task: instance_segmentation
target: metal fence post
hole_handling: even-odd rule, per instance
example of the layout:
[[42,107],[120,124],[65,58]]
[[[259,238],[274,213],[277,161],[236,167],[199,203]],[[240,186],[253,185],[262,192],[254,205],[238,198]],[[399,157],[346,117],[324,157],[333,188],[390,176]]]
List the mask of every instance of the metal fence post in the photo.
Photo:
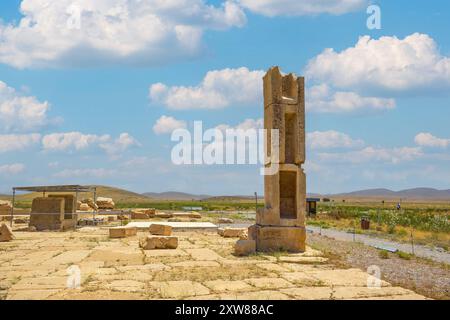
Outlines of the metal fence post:
[[15,195],[16,191],[14,187],[13,190],[12,202],[11,209],[11,218],[10,225],[12,229],[13,226],[13,219],[14,213],[15,199]]
[[[255,218],[257,214],[258,199],[257,192],[254,192],[255,198]],[[247,219],[249,220],[249,218],[247,215]]]
[[353,242],[355,242],[356,232],[356,223],[354,220],[353,231]]

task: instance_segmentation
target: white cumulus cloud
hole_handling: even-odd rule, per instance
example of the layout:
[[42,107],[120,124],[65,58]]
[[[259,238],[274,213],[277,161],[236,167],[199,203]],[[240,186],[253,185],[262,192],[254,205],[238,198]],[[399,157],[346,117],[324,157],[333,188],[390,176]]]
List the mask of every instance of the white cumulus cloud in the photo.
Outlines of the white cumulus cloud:
[[135,146],[140,146],[140,143],[133,137],[128,133],[121,133],[118,138],[112,141],[104,142],[102,142],[98,145],[109,154],[112,155],[118,155],[122,152],[123,152],[129,148]]
[[110,139],[110,135],[104,135],[100,136],[92,134],[84,134],[80,132],[68,132],[66,133],[55,133],[49,134],[44,136],[42,140],[42,145],[44,150],[63,151],[72,149],[79,150],[86,149],[94,144],[103,143],[107,143]]
[[133,146],[140,146],[139,142],[128,133],[121,133],[118,138],[114,139],[109,135],[104,135],[86,134],[79,132],[67,132],[65,133],[54,133],[46,135],[42,138],[42,146],[45,151],[78,151],[87,149],[93,147],[97,147],[109,154],[114,154],[122,152]]
[[[234,69],[226,69],[209,71],[198,86],[168,86],[162,83],[156,83],[150,86],[149,95],[151,102],[155,104],[161,104],[170,109],[178,110],[199,109],[217,109],[229,107],[246,105],[259,106],[263,104],[263,85],[262,78],[266,72],[259,70],[250,70],[245,67]],[[374,112],[395,109],[396,103],[394,99],[375,97],[367,97],[351,91],[336,91],[325,83],[306,87],[306,103],[307,111],[321,113],[353,113]]]
[[170,109],[180,110],[195,109],[219,109],[234,105],[243,105],[254,104],[258,102],[262,102],[262,79],[264,72],[259,70],[251,71],[247,67],[242,67],[237,69],[226,69],[210,71],[206,74],[202,82],[196,86],[175,86],[169,87],[162,83],[158,83],[151,85],[149,95],[152,102],[162,104],[166,106]]
[[323,113],[342,113],[376,111],[374,112],[380,111],[394,109],[396,105],[395,99],[382,98],[376,97],[368,97],[362,96],[355,92],[345,91],[335,91],[326,84],[319,85],[313,86],[307,89],[306,98],[306,106],[308,111]]
[[0,23],[0,62],[20,68],[57,66],[90,65],[97,63],[115,63],[119,62],[139,64],[155,64],[181,58],[196,56],[202,47],[202,35],[205,30],[223,30],[234,26],[239,27],[246,23],[246,17],[239,5],[232,1],[227,1],[218,6],[207,4],[205,0],[98,0],[94,1],[84,0],[60,0],[56,1],[40,0],[21,0],[20,11],[23,16],[17,24]]
[[16,163],[12,164],[0,165],[0,174],[5,175],[17,174],[23,172],[25,169],[25,165],[20,163]]
[[320,54],[309,61],[305,71],[306,76],[317,81],[328,83],[338,88],[383,90],[390,92],[399,92],[443,88],[449,89],[450,85],[450,57],[441,55],[435,41],[429,35],[416,33],[402,39],[392,36],[384,36],[378,39],[372,39],[368,36],[362,36],[354,46],[338,52],[330,48],[325,50]]
[[187,127],[187,126],[186,122],[182,120],[178,120],[173,117],[163,115],[158,119],[153,127],[154,134],[155,133],[159,135],[164,134],[169,134],[173,132],[174,130],[179,129],[183,129]]
[[246,8],[256,13],[271,17],[280,15],[289,16],[296,16],[326,14],[339,15],[358,10],[362,8],[367,4],[367,0],[287,0],[239,0],[239,3]]
[[246,119],[242,122],[234,126],[227,124],[221,124],[215,127],[218,129],[222,131],[224,131],[228,129],[235,130],[254,130],[263,129],[264,127],[264,120],[261,118],[257,119]]
[[357,163],[378,162],[396,164],[407,161],[415,160],[423,156],[424,154],[420,147],[407,147],[385,148],[381,148],[369,146],[359,150],[340,153],[319,153],[318,158],[323,161],[341,163],[351,163],[355,164]]
[[[13,88],[8,86],[5,82],[0,81],[0,127],[2,131],[27,131],[36,129],[46,125],[53,121],[48,118],[48,113],[50,106],[47,101],[43,102],[38,101],[36,97],[22,95]],[[2,46],[0,40],[0,51]]]
[[430,133],[420,133],[415,136],[415,143],[420,146],[427,147],[434,147],[445,148],[449,146],[450,146],[450,139],[447,139],[439,138],[435,136]]
[[91,169],[87,168],[89,169],[66,169],[53,174],[54,177],[61,178],[65,178],[84,177],[89,178],[93,177],[98,178],[102,178],[114,176],[116,172],[115,170],[100,168],[95,168]]
[[360,147],[364,146],[364,141],[360,139],[353,139],[347,134],[332,130],[327,131],[316,131],[307,133],[306,141],[308,146],[312,149],[321,149],[344,148],[351,148]]
[[0,153],[13,151],[24,150],[37,144],[40,142],[41,135],[36,133],[31,134],[21,134],[23,135],[16,134],[12,134],[0,135]]

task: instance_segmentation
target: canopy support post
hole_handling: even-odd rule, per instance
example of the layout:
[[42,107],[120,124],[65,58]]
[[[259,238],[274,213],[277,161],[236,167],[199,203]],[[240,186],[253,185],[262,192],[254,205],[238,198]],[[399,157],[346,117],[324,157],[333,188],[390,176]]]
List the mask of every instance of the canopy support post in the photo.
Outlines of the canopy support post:
[[11,229],[13,226],[13,219],[14,213],[15,199],[15,195],[16,191],[14,187],[13,190],[12,200],[11,211],[11,222],[10,220]]

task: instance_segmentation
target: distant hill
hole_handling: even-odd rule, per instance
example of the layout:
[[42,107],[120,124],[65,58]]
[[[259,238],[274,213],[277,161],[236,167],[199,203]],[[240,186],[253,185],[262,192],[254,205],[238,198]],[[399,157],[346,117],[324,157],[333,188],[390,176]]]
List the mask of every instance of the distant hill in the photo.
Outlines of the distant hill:
[[[149,200],[148,198],[138,193],[133,192],[118,188],[106,186],[97,186],[97,197],[108,197],[112,198],[116,202],[148,202]],[[39,193],[27,193],[23,194],[18,194],[15,198],[19,201],[30,201],[36,197],[43,196]],[[93,197],[92,193],[79,193],[79,199],[89,198]]]
[[[173,191],[157,193],[153,192],[149,192],[141,194],[114,187],[106,186],[97,186],[97,196],[113,198],[116,203],[142,203],[165,200],[174,201],[191,201],[191,200],[236,202],[243,201],[254,201],[254,196],[214,196],[202,194],[198,195],[194,194]],[[369,199],[392,200],[396,199],[413,200],[444,201],[450,201],[450,189],[446,190],[439,190],[431,188],[416,188],[397,191],[393,191],[388,189],[378,188],[380,189],[369,189],[337,194],[318,194],[314,193],[306,195],[309,197],[323,198],[324,197],[342,199]],[[35,193],[18,193],[16,197],[17,201],[30,201],[34,198],[42,195]],[[80,193],[78,198],[82,199],[92,197],[91,193]],[[11,195],[0,194],[0,199],[11,200]],[[264,195],[258,193],[258,198],[259,202],[263,201]]]
[[0,200],[9,200],[11,199],[11,195],[0,194]]
[[407,189],[398,191],[394,191],[387,189],[373,189],[363,190],[346,193],[337,194],[329,195],[325,195],[328,197],[351,198],[373,198],[390,199],[394,198],[399,199],[430,200],[450,200],[450,189],[446,190],[439,190],[431,188],[414,188],[412,189]]
[[[322,194],[312,193],[307,195],[307,197],[320,198],[326,197],[330,198],[353,199],[395,199],[426,200],[435,201],[439,200],[450,201],[450,190],[439,190],[431,188],[417,188],[395,191],[384,188],[380,188],[376,189],[372,189],[360,190],[347,193],[333,194]],[[237,195],[233,196],[218,196],[198,195],[179,192],[164,192],[160,193],[145,193],[144,195],[153,199],[166,200],[192,200],[215,201],[253,201],[255,196],[241,196]],[[260,201],[264,198],[264,194],[258,194],[258,200]]]
[[357,197],[380,197],[378,196],[387,197],[392,197],[396,196],[396,192],[388,189],[378,188],[380,189],[371,189],[355,191],[347,193],[336,194],[328,195],[331,196],[338,196]]
[[[229,202],[237,201],[235,202],[244,201],[250,201],[248,200],[254,201],[255,197],[253,196],[214,196],[204,199],[206,201],[231,201]],[[258,200],[260,200],[264,197],[259,195],[258,196]]]
[[169,192],[163,192],[159,193],[151,192],[143,193],[142,196],[153,199],[164,200],[186,200],[184,201],[193,200],[202,200],[208,198],[212,196],[206,195],[196,195],[187,193],[179,192],[167,191]]

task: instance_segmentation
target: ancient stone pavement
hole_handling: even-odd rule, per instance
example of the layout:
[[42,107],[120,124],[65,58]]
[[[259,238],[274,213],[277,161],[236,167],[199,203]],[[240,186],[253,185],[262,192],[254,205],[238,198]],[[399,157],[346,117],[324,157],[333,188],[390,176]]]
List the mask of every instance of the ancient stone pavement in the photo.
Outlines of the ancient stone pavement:
[[[304,254],[258,254],[247,257],[236,257],[232,254],[235,239],[227,239],[210,232],[177,232],[179,247],[174,250],[143,250],[139,248],[139,238],[145,234],[141,232],[136,236],[122,239],[108,239],[108,229],[87,227],[74,232],[15,232],[16,241],[0,243],[0,299],[425,299],[414,292],[382,282],[382,288],[367,288],[367,273],[357,269],[343,270],[329,264],[321,252],[308,248]],[[75,270],[80,270],[80,288],[67,288],[68,280],[76,274]]]

